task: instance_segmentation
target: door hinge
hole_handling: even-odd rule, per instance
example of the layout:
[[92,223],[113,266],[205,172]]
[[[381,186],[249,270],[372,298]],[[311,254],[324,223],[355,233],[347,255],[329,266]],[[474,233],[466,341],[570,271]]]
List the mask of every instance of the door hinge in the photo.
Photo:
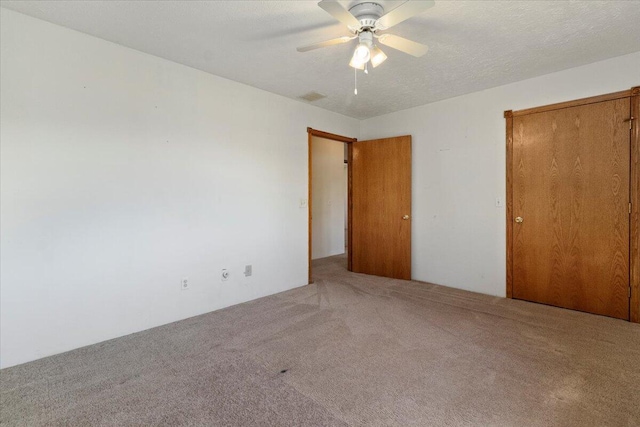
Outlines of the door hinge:
[[633,116],[628,119],[623,121],[627,122],[628,120],[629,124],[629,129],[631,130],[633,127],[633,122],[635,119]]
[[632,212],[632,204],[633,203],[629,202],[629,207],[628,211],[630,215]]

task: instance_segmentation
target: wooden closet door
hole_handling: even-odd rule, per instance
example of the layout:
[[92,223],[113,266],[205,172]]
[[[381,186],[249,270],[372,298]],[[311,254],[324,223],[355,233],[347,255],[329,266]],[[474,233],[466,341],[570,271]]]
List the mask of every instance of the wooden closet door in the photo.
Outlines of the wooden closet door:
[[630,136],[629,126],[630,104],[629,98],[614,100],[514,117],[513,122],[513,284],[513,298],[522,299],[629,320],[629,264]]

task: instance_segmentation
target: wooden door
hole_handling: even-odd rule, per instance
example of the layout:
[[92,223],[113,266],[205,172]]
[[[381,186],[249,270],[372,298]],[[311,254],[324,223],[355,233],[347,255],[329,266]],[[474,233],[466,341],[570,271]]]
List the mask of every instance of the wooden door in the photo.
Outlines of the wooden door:
[[411,273],[411,135],[391,138],[351,143],[351,163],[350,167],[352,199],[351,214],[351,266],[353,272],[410,280]]
[[578,310],[629,320],[629,271],[630,143],[630,102],[629,97],[513,117],[512,178],[512,227],[513,297]]

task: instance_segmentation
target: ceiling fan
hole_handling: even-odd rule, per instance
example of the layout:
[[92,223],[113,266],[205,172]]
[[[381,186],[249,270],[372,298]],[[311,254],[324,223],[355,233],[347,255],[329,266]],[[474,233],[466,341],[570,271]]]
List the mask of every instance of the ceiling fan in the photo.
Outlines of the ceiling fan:
[[396,8],[385,14],[383,6],[373,1],[366,1],[358,3],[347,10],[341,4],[334,0],[323,0],[318,3],[319,7],[347,26],[352,35],[341,37],[310,45],[296,48],[298,52],[305,52],[316,49],[349,42],[354,39],[358,38],[358,45],[354,52],[349,65],[354,68],[367,71],[366,67],[369,62],[375,68],[388,58],[383,52],[373,41],[411,55],[415,57],[421,57],[427,52],[428,46],[391,34],[378,34],[378,32],[389,28],[425,11],[435,4],[434,0],[422,1],[407,1]]

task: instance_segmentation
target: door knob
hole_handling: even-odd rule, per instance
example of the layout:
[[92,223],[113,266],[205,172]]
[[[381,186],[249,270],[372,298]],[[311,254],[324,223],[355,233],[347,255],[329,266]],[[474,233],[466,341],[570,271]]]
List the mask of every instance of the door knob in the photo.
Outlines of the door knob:
[[404,220],[408,220],[409,219],[409,215],[405,215],[401,218]]
[[515,218],[515,222],[517,223],[521,223],[523,222],[523,218],[519,216]]

